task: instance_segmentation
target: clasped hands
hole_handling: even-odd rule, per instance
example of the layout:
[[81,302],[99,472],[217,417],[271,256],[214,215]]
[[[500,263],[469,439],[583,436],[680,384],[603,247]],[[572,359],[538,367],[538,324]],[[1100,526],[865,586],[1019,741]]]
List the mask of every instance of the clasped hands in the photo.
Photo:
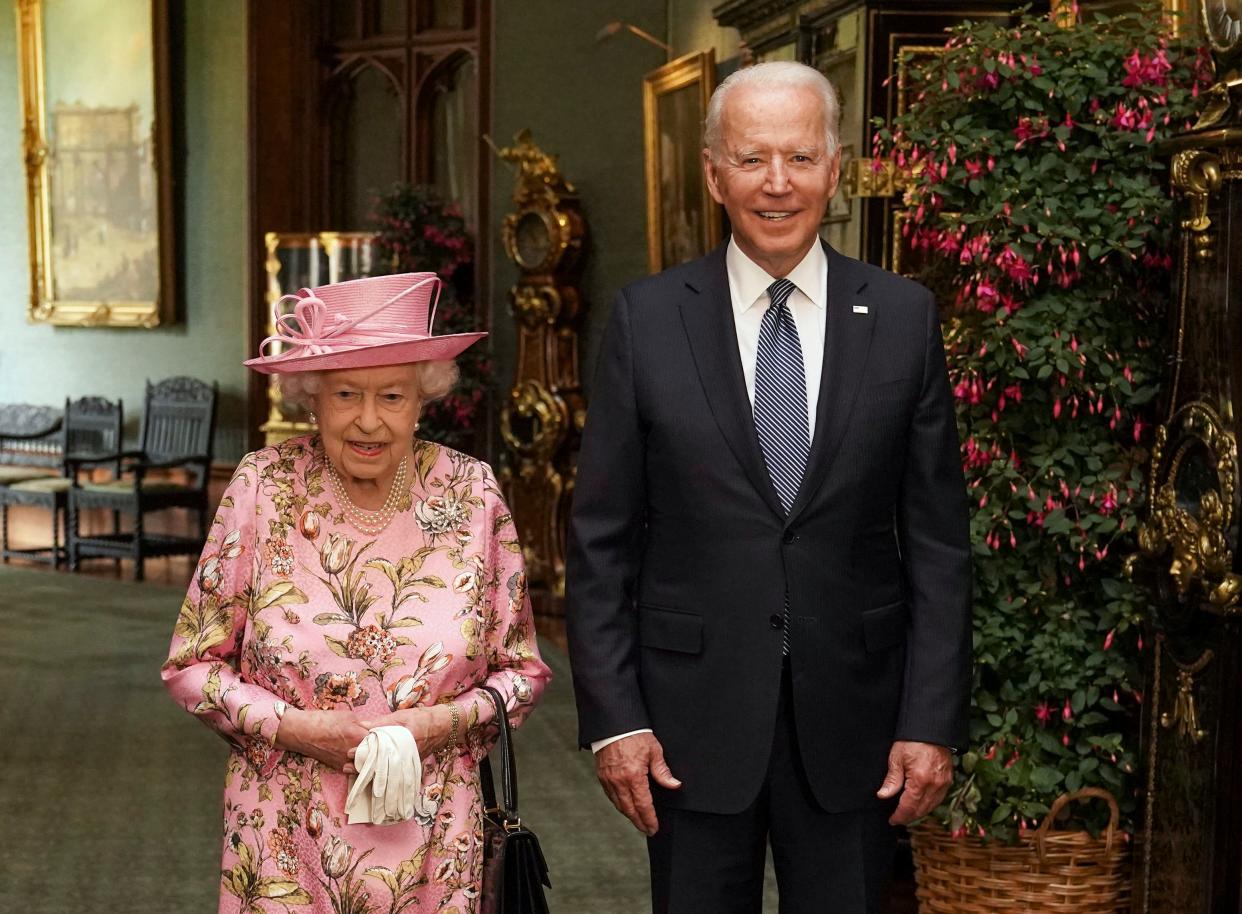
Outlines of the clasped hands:
[[[649,836],[657,833],[659,825],[650,790],[650,780],[667,789],[678,789],[682,784],[672,773],[664,758],[662,746],[652,733],[638,733],[605,745],[595,756],[598,778],[610,801],[640,831]],[[951,782],[953,768],[950,750],[941,746],[921,742],[895,741],[890,751],[887,774],[877,793],[880,799],[889,799],[901,792],[901,798],[889,821],[891,825],[906,825],[930,813],[943,799]]]
[[277,747],[315,759],[329,767],[349,775],[358,773],[353,763],[356,750],[372,729],[384,726],[403,726],[411,732],[423,757],[432,755],[447,747],[452,729],[452,714],[447,704],[396,711],[382,716],[361,718],[352,710],[305,710],[290,708],[285,712],[275,737]]

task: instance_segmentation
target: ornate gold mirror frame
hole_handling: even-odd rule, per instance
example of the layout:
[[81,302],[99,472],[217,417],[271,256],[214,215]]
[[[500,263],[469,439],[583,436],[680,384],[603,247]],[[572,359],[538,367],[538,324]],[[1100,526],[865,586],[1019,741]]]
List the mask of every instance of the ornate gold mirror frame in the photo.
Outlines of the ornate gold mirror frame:
[[171,167],[171,115],[167,0],[118,0],[105,6],[98,22],[84,21],[71,2],[45,6],[42,0],[15,0],[29,238],[31,293],[27,311],[30,321],[76,326],[155,327],[175,318],[175,248]]
[[[1231,615],[1238,613],[1242,579],[1232,571],[1233,551],[1226,535],[1231,526],[1238,477],[1236,440],[1215,410],[1200,400],[1181,407],[1167,422],[1157,428],[1149,472],[1150,512],[1137,531],[1141,554],[1163,568],[1180,598],[1198,598],[1209,611]],[[1136,556],[1127,561],[1131,567]]]

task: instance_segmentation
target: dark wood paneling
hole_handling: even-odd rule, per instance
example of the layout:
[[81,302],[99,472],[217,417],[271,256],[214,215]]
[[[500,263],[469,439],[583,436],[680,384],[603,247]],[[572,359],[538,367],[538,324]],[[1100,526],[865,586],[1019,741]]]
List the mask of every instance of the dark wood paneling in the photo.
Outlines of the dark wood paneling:
[[[426,148],[427,125],[419,118],[418,89],[422,79],[444,60],[459,53],[469,53],[478,61],[479,134],[490,129],[490,96],[491,0],[467,1],[466,30],[415,31],[425,0],[411,0],[405,33],[377,34],[373,1],[356,0],[355,34],[338,34],[332,41],[331,11],[348,0],[252,0],[247,6],[249,87],[248,104],[248,326],[247,353],[254,354],[265,335],[268,318],[265,300],[264,236],[267,231],[308,232],[334,228],[329,181],[331,145],[327,86],[332,79],[363,57],[395,58],[405,111],[406,139],[402,152],[402,171],[408,181],[420,183],[429,181],[430,157],[417,151]],[[267,413],[267,386],[264,377],[252,373],[249,381],[247,411],[251,447],[262,444],[258,426]],[[488,226],[490,153],[480,136],[477,155],[478,231]],[[476,244],[475,288],[485,292],[488,244]],[[486,330],[489,322],[485,294],[476,296],[477,326]]]
[[[249,188],[248,250],[247,355],[254,355],[266,333],[268,315],[265,301],[264,236],[267,231],[311,231],[319,228],[318,157],[320,66],[315,54],[319,14],[317,4],[279,0],[251,0],[247,7],[249,88],[248,93],[248,177]],[[264,377],[252,372],[249,378],[247,412],[251,448],[260,446],[263,438],[257,427],[267,414],[267,386]]]

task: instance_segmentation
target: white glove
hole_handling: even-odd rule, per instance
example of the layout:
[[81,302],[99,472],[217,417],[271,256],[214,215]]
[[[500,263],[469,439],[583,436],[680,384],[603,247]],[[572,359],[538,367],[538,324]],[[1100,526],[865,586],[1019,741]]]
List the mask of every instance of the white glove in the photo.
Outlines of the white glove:
[[346,804],[348,824],[390,824],[407,820],[415,815],[426,816],[432,813],[423,799],[421,758],[415,739],[408,729],[399,725],[373,728],[356,749],[354,763],[358,773],[352,777]]

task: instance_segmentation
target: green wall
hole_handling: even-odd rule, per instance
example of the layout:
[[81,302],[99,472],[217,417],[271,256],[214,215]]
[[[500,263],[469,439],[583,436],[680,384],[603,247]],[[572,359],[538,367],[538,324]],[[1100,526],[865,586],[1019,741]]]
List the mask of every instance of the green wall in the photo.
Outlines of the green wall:
[[174,169],[184,194],[184,224],[179,255],[183,289],[183,321],[169,328],[134,330],[54,327],[27,322],[29,262],[25,215],[25,180],[21,157],[15,21],[10,9],[0,20],[0,102],[0,198],[8,203],[0,212],[0,401],[61,405],[65,398],[92,394],[124,399],[131,435],[136,434],[145,381],[182,373],[219,382],[222,396],[216,451],[222,461],[236,460],[244,450],[245,328],[246,160],[246,68],[245,9],[243,0],[174,3],[184,20],[183,55],[173,85],[185,86],[184,97],[175,99],[184,128],[185,157]]
[[[507,145],[520,128],[529,127],[538,146],[558,156],[564,176],[577,187],[588,227],[583,288],[586,315],[582,345],[582,373],[589,393],[594,358],[613,296],[620,287],[646,274],[645,202],[643,176],[642,75],[666,62],[663,50],[623,32],[597,43],[596,35],[605,24],[621,17],[661,38],[666,33],[666,0],[633,0],[619,5],[608,0],[522,0],[498,0],[494,6],[492,135],[498,145]],[[514,322],[508,311],[507,291],[519,275],[500,244],[500,225],[512,208],[513,174],[505,163],[497,161],[492,171],[491,229],[493,340],[499,393],[506,392],[515,368]]]
[[[184,126],[185,156],[176,169],[185,203],[180,253],[184,320],[171,327],[146,331],[64,328],[27,323],[28,267],[14,16],[0,16],[0,85],[0,191],[9,204],[0,213],[0,357],[0,402],[62,403],[65,397],[95,394],[124,398],[134,435],[145,381],[182,373],[220,382],[223,397],[216,452],[222,461],[235,460],[245,449],[245,305],[246,277],[246,49],[244,0],[182,0],[174,4],[185,23],[178,86],[184,86],[178,114]],[[620,8],[610,0],[498,0],[494,3],[492,137],[504,146],[521,127],[530,127],[540,146],[559,156],[565,175],[577,186],[589,228],[583,282],[585,309],[581,372],[589,391],[600,335],[616,290],[646,273],[645,206],[643,178],[642,77],[667,60],[663,50],[624,32],[596,42],[603,25],[620,17],[663,39],[671,34],[676,56],[714,44],[720,59],[736,48],[736,31],[715,29],[707,0],[630,0]],[[518,276],[499,243],[501,221],[512,208],[513,175],[505,163],[493,160],[490,228],[482,242],[491,256],[490,295],[498,387],[503,392],[514,374],[515,342],[506,291]]]

